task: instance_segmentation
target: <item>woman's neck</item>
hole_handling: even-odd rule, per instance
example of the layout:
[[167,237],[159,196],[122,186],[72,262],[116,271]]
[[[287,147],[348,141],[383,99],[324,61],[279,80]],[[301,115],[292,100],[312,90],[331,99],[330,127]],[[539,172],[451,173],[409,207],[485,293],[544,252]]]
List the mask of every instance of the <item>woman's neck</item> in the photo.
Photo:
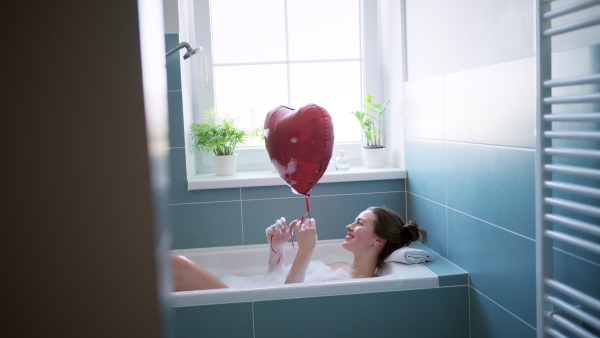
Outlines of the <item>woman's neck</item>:
[[367,255],[362,255],[360,256],[355,254],[353,263],[351,265],[351,271],[353,278],[364,278],[373,277],[376,268],[377,256]]

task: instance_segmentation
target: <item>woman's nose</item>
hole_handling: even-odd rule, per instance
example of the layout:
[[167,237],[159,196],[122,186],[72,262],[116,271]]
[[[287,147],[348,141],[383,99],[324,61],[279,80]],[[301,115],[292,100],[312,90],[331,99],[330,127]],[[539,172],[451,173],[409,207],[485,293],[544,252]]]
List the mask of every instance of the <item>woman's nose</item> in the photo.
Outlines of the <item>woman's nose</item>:
[[346,228],[348,231],[351,230],[353,224],[350,224],[346,226]]

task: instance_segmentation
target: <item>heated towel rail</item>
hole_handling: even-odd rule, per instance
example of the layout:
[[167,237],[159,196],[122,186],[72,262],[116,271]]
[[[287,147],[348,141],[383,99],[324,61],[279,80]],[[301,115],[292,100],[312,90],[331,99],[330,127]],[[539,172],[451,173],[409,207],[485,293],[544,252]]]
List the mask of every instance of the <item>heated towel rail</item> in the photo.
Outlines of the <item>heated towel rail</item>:
[[[600,54],[598,46],[595,56],[587,56],[590,73],[568,77],[552,78],[552,72],[560,60],[553,60],[552,45],[557,37],[572,34],[586,34],[600,24],[600,0],[585,0],[560,7],[558,3],[553,4],[548,0],[536,0],[536,52],[538,81],[536,167],[536,223],[537,327],[538,337],[600,337],[600,263]],[[565,268],[565,260],[575,264],[573,260],[581,260],[598,271]],[[571,17],[580,17],[573,22],[559,23]],[[572,68],[578,68],[578,60],[570,60]],[[578,276],[570,275],[564,271],[577,271]]]

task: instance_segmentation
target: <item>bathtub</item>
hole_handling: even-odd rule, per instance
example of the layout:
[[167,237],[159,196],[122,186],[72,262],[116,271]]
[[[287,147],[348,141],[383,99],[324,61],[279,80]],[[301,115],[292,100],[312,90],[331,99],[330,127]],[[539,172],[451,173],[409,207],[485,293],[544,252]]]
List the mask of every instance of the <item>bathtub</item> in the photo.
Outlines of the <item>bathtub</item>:
[[[425,265],[419,264],[407,265],[399,263],[386,263],[380,277],[330,281],[312,282],[238,289],[233,288],[208,290],[173,292],[172,302],[175,307],[180,307],[245,302],[314,297],[418,289],[435,288],[439,287],[438,276],[429,270]],[[244,276],[251,276],[265,274],[267,269],[267,262],[270,248],[268,244],[256,245],[234,246],[211,248],[172,250],[171,254],[183,255],[204,267],[217,276],[229,274]],[[341,247],[343,240],[320,240],[311,259],[330,263],[340,261],[352,262],[352,255]],[[296,255],[289,242],[284,252],[286,265],[290,265]]]

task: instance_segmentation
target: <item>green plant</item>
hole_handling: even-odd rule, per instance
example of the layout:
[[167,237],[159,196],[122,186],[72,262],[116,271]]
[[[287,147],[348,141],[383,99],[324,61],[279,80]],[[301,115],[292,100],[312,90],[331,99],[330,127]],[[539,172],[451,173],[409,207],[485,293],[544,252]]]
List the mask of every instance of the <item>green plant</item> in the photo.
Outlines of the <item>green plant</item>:
[[359,122],[367,143],[366,148],[383,148],[381,136],[381,121],[384,114],[385,114],[386,108],[390,101],[389,100],[383,104],[373,103],[371,95],[367,95],[363,100],[364,104],[363,105],[365,112],[356,111],[351,113],[356,117]]
[[233,155],[237,146],[245,143],[252,134],[257,132],[250,132],[237,127],[235,119],[227,116],[219,116],[212,108],[205,111],[204,123],[201,124],[195,123],[191,125],[191,136],[193,141],[192,150],[211,152],[215,155],[219,156],[228,155]]

